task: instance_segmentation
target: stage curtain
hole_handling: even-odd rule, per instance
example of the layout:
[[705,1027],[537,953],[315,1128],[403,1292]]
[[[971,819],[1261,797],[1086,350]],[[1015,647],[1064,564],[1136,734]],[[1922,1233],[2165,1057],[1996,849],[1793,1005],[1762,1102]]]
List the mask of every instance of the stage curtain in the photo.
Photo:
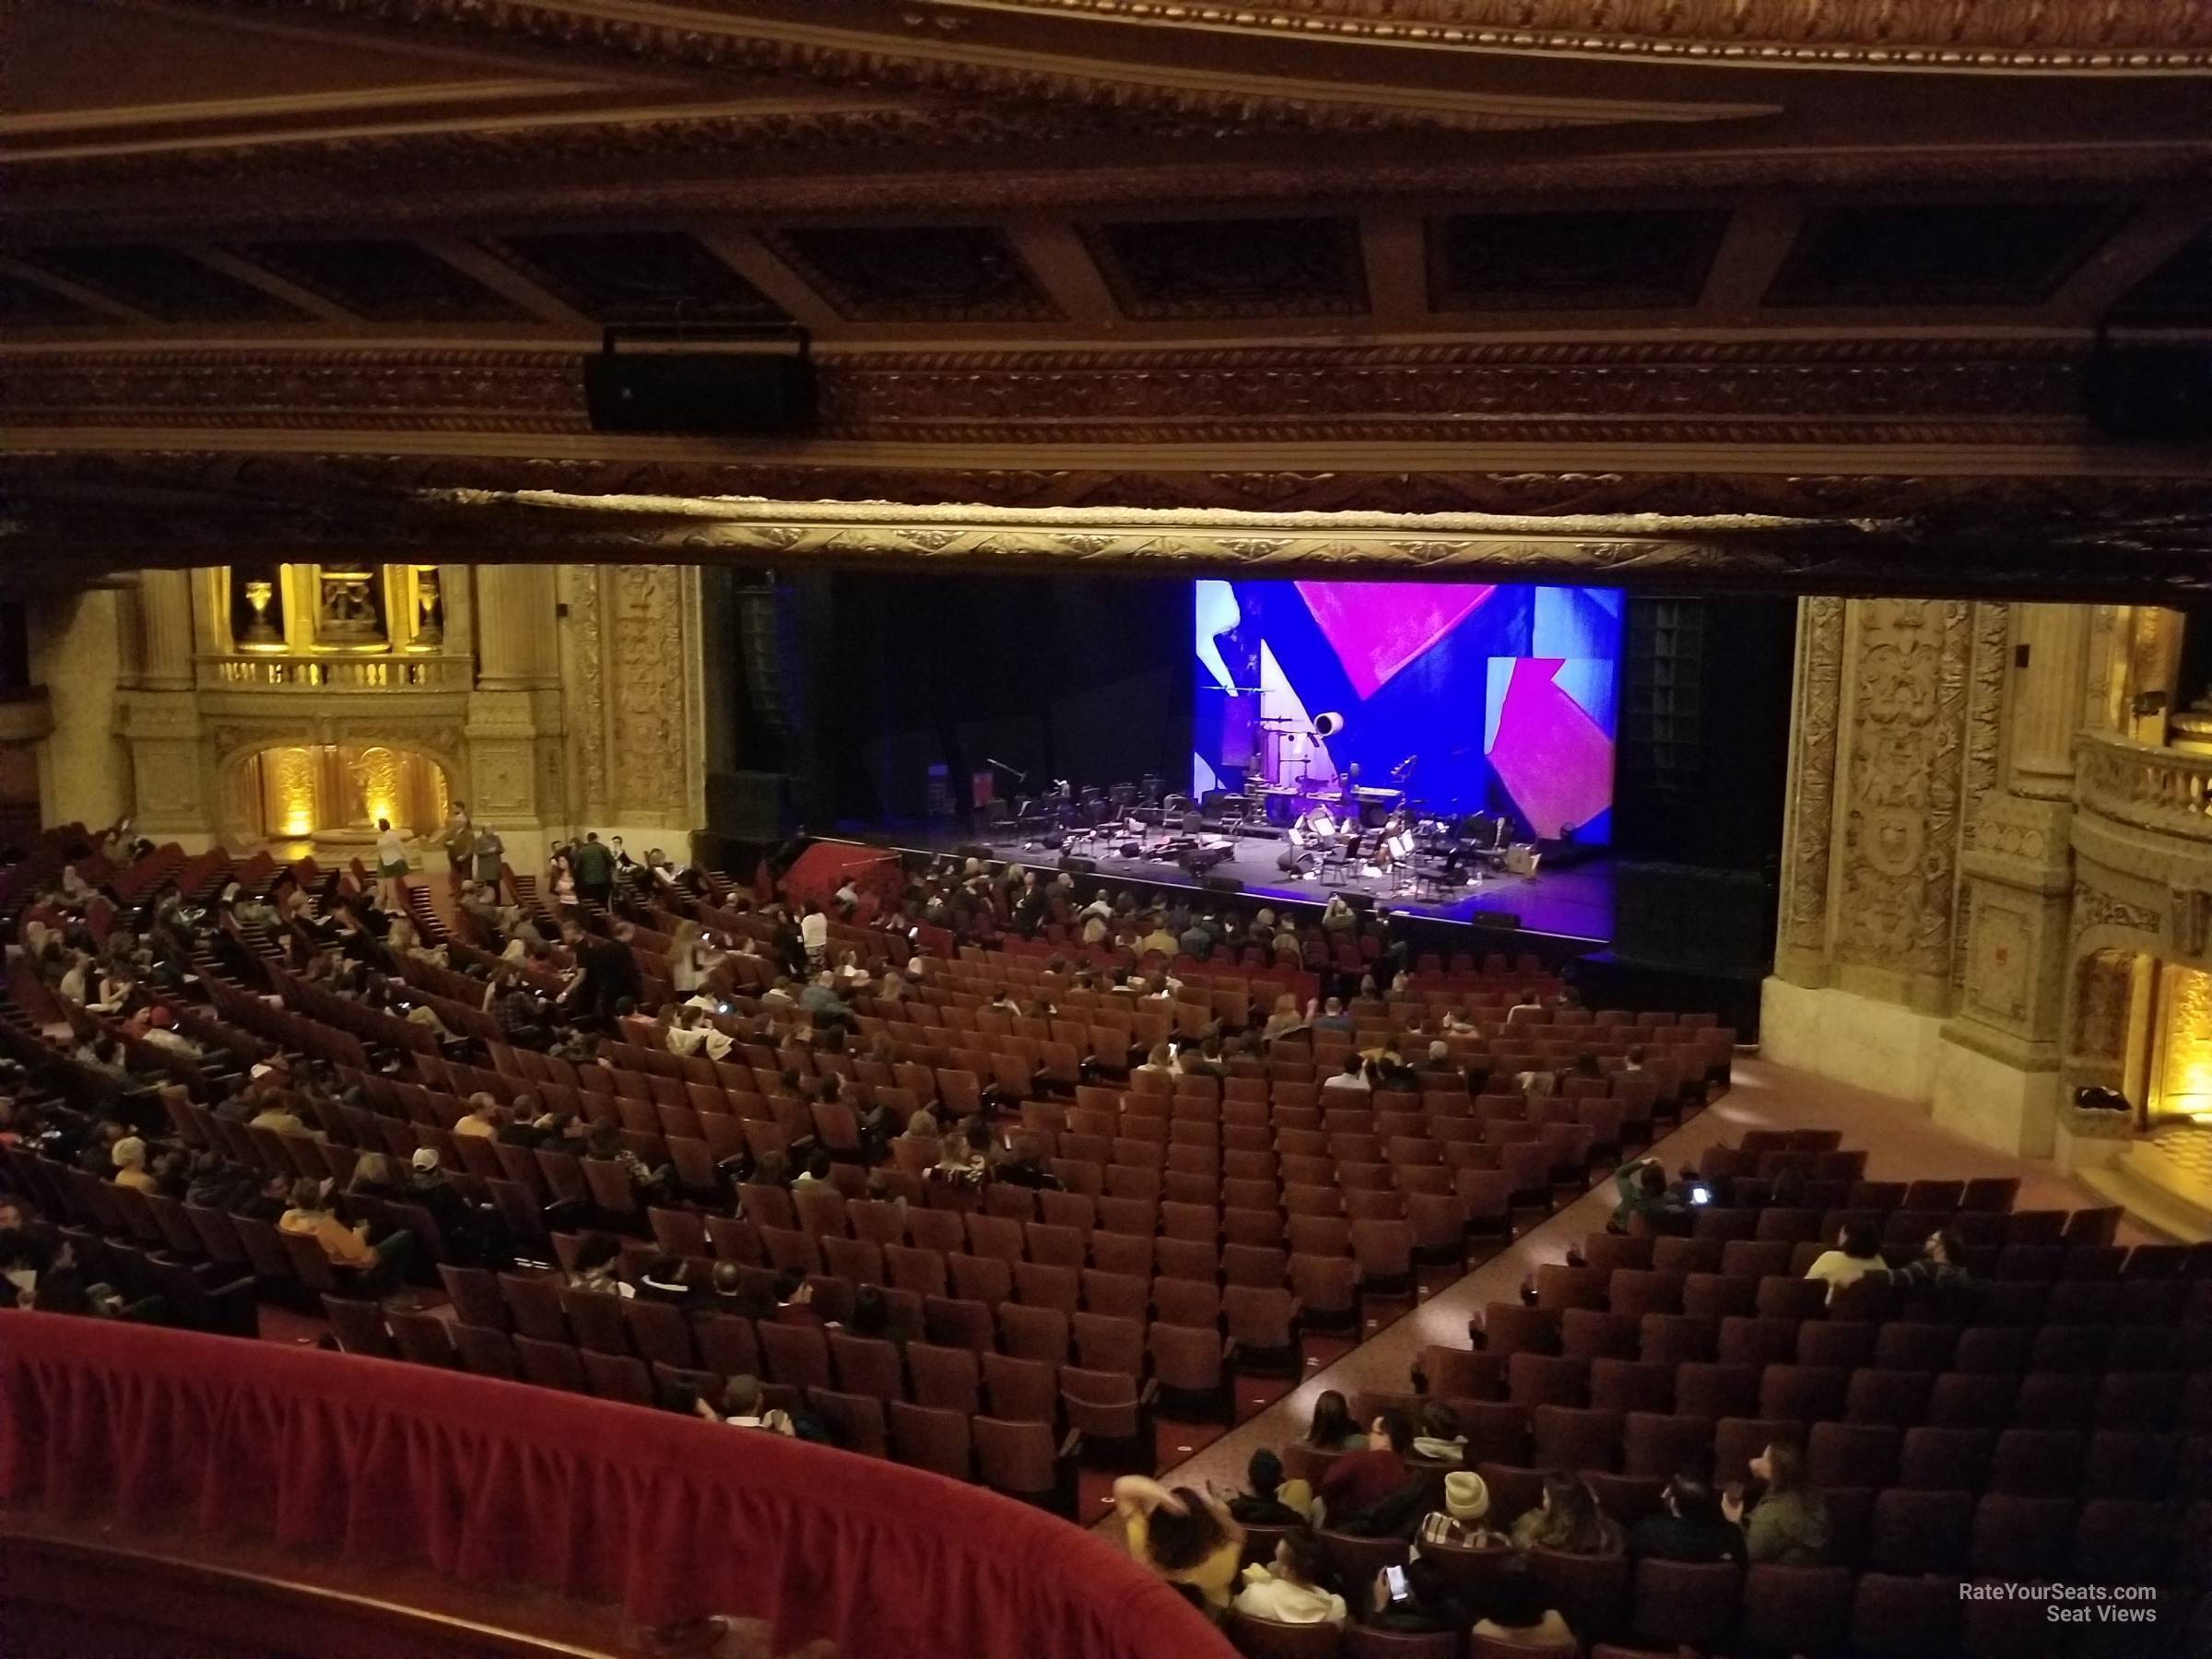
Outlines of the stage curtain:
[[888,1463],[640,1408],[417,1366],[83,1318],[0,1312],[0,1499],[148,1528],[189,1525],[376,1565],[423,1562],[469,1583],[534,1583],[566,1594],[617,1599],[637,1621],[656,1626],[724,1612],[770,1620],[784,1647],[826,1635],[855,1659],[1232,1659],[1226,1641],[1180,1597],[1114,1548],[1057,1518],[985,1491]]

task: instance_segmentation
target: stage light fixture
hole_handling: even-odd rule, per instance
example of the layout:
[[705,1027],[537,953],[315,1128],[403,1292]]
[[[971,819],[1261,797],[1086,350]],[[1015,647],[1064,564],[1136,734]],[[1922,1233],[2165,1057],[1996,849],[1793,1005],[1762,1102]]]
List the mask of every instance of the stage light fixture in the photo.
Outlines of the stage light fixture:
[[1324,739],[1339,734],[1346,724],[1344,715],[1336,712],[1325,712],[1315,717],[1312,724],[1314,732],[1317,736]]

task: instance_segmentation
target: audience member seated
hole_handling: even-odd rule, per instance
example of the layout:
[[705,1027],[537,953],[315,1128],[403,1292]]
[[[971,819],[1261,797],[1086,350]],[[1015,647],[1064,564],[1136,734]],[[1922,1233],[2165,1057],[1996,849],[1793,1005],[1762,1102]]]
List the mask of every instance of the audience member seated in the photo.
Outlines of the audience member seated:
[[1602,1512],[1591,1488],[1575,1475],[1555,1469],[1544,1473],[1540,1503],[1516,1519],[1510,1535],[1513,1544],[1521,1548],[1538,1547],[1571,1554],[1609,1555],[1620,1553],[1625,1545],[1618,1526]]
[[388,1156],[382,1153],[368,1152],[359,1158],[345,1190],[348,1195],[384,1198],[401,1195]]
[[1686,1218],[1688,1198],[1671,1186],[1662,1161],[1658,1157],[1646,1157],[1624,1162],[1615,1172],[1614,1180],[1618,1198],[1609,1224],[1610,1231],[1626,1232],[1633,1222],[1641,1220],[1653,1230],[1673,1230]]
[[1422,1405],[1418,1431],[1412,1441],[1411,1450],[1414,1455],[1436,1462],[1457,1464],[1464,1461],[1467,1438],[1461,1432],[1457,1414],[1450,1406],[1441,1400],[1429,1400]]
[[747,1429],[759,1430],[796,1438],[796,1428],[790,1414],[781,1409],[763,1408],[762,1388],[757,1377],[740,1373],[726,1379],[719,1410],[701,1398],[694,1403],[696,1413],[706,1420]]
[[602,1122],[593,1126],[588,1137],[585,1157],[592,1160],[615,1162],[622,1166],[635,1190],[651,1200],[656,1200],[664,1194],[673,1172],[665,1164],[657,1170],[648,1169],[640,1157],[622,1144],[620,1128],[613,1122]]
[[794,1269],[787,1269],[778,1275],[775,1288],[776,1305],[771,1317],[780,1324],[824,1326],[828,1322],[813,1305],[814,1287]]
[[1746,1545],[1741,1527],[1725,1516],[1711,1483],[1700,1475],[1687,1470],[1671,1479],[1662,1495],[1663,1512],[1642,1517],[1629,1530],[1628,1547],[1631,1555],[1681,1562],[1746,1561]]
[[248,1120],[249,1127],[267,1129],[282,1135],[306,1135],[310,1131],[296,1111],[296,1100],[288,1091],[275,1090],[267,1094],[253,1115]]
[[314,1239],[333,1265],[354,1270],[364,1293],[382,1295],[396,1286],[411,1253],[413,1235],[400,1229],[371,1244],[366,1220],[349,1227],[325,1205],[321,1182],[304,1177],[291,1186],[290,1206],[276,1223],[281,1231]]
[[1723,1499],[1726,1520],[1743,1525],[1748,1561],[1790,1566],[1821,1565],[1826,1562],[1830,1537],[1830,1524],[1826,1503],[1806,1479],[1802,1452],[1794,1445],[1774,1441],[1749,1464],[1751,1475],[1762,1488],[1754,1496],[1734,1491]]
[[1030,1136],[1018,1134],[1013,1136],[1012,1151],[994,1170],[993,1178],[999,1182],[1041,1191],[1061,1191],[1064,1183],[1046,1168],[1037,1142]]
[[1366,1449],[1347,1453],[1335,1460],[1322,1477],[1317,1491],[1329,1530],[1367,1536],[1411,1535],[1425,1511],[1429,1477],[1405,1465],[1414,1441],[1412,1423],[1403,1411],[1392,1406],[1380,1414],[1371,1427]]
[[1168,1488],[1147,1477],[1131,1475],[1118,1478],[1112,1488],[1116,1513],[1122,1518],[1129,1554],[1171,1584],[1187,1585],[1202,1597],[1206,1609],[1218,1616],[1230,1606],[1244,1541],[1243,1528],[1226,1509],[1209,1495],[1188,1487]]
[[968,1135],[957,1131],[943,1137],[939,1159],[925,1171],[926,1179],[933,1182],[954,1188],[975,1189],[982,1184],[988,1173],[988,1167],[982,1156],[972,1148]]
[[1373,1085],[1368,1074],[1367,1064],[1357,1053],[1346,1056],[1339,1073],[1325,1079],[1323,1086],[1324,1091],[1351,1091],[1371,1092]]
[[1511,1546],[1511,1538],[1486,1526],[1491,1500],[1486,1484],[1477,1472],[1455,1469],[1443,1477],[1443,1510],[1430,1512],[1421,1523],[1418,1535],[1418,1544],[1465,1548],[1503,1548]]
[[1310,1517],[1312,1502],[1312,1488],[1302,1480],[1285,1481],[1281,1461],[1274,1451],[1262,1447],[1252,1453],[1247,1471],[1247,1492],[1232,1496],[1227,1504],[1234,1519],[1246,1525],[1304,1525]]
[[1369,1443],[1367,1436],[1352,1419],[1346,1396],[1340,1391],[1327,1390],[1316,1398],[1306,1438],[1309,1444],[1325,1452],[1352,1452],[1365,1449]]
[[1285,1623],[1345,1625],[1349,1615],[1343,1597],[1323,1585],[1326,1559],[1312,1533],[1301,1529],[1283,1535],[1269,1563],[1254,1563],[1243,1569],[1242,1584],[1232,1604],[1236,1611]]
[[503,1109],[490,1093],[479,1092],[469,1097],[470,1111],[453,1124],[452,1132],[456,1135],[498,1139],[505,1118]]
[[631,1299],[635,1296],[634,1288],[617,1277],[617,1268],[620,1253],[619,1241],[608,1234],[591,1234],[575,1250],[572,1266],[564,1278],[570,1288],[586,1292]]
[[1871,1222],[1857,1220],[1847,1222],[1841,1230],[1837,1248],[1824,1252],[1808,1265],[1806,1277],[1825,1280],[1829,1286],[1828,1299],[1831,1303],[1837,1291],[1869,1275],[1887,1272],[1881,1254],[1878,1230]]
[[114,1167],[112,1178],[114,1183],[143,1192],[160,1190],[160,1182],[146,1170],[147,1152],[146,1142],[138,1136],[131,1135],[117,1140],[111,1150]]
[[1571,1651],[1578,1649],[1577,1639],[1561,1614],[1550,1605],[1545,1587],[1532,1572],[1523,1570],[1498,1573],[1486,1583],[1477,1599],[1477,1617],[1471,1627],[1473,1636],[1510,1643],[1518,1647]]
[[1890,1272],[1891,1282],[1906,1289],[1966,1286],[1972,1282],[1960,1259],[1965,1249],[1957,1230],[1946,1226],[1929,1236],[1924,1244],[1922,1255]]

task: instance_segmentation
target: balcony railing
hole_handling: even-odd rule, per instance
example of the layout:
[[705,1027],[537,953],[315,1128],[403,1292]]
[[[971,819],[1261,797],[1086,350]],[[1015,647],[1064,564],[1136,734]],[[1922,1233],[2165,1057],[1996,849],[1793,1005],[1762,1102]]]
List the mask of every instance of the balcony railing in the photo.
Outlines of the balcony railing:
[[2141,745],[2101,735],[2084,734],[2079,740],[2079,801],[2085,807],[2115,820],[2197,840],[2212,841],[2212,755]]
[[415,656],[310,657],[272,654],[241,653],[201,658],[202,684],[216,688],[369,691],[394,689],[466,689],[470,683],[470,660],[458,656]]

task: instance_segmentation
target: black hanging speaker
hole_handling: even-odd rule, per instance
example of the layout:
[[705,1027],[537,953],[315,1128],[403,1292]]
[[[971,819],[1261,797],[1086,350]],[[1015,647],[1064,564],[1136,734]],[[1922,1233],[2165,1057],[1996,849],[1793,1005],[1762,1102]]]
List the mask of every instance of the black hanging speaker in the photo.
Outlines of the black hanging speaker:
[[2101,436],[2124,441],[2148,442],[2198,442],[2212,439],[2212,347],[2190,344],[2100,344],[2088,363],[2083,382],[2083,408],[2088,424]]
[[609,330],[600,353],[582,359],[588,419],[594,430],[621,433],[796,435],[811,430],[816,416],[816,382],[805,332],[794,330]]

